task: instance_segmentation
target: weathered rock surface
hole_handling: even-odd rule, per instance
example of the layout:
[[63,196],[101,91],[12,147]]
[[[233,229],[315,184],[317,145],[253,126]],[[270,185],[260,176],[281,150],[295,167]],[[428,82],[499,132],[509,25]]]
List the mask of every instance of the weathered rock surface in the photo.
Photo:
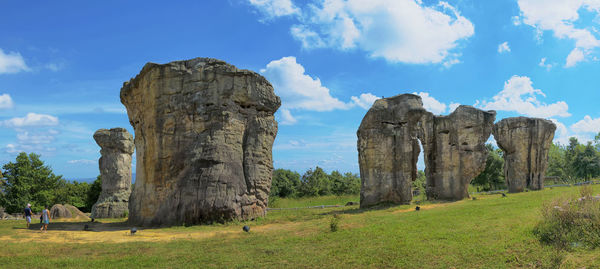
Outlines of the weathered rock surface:
[[114,128],[109,130],[105,129],[100,129],[95,132],[94,139],[101,148],[101,157],[99,160],[99,166],[102,183],[102,189],[97,202],[92,206],[91,218],[119,218],[124,216],[128,211],[128,203],[131,192],[132,170],[131,172],[132,159],[132,155],[134,151],[134,142],[133,137],[125,128]]
[[77,208],[71,205],[67,204],[64,205],[60,204],[56,204],[51,207],[50,211],[50,215],[52,219],[65,218],[88,218],[86,215]]
[[135,132],[136,158],[137,162],[136,181],[129,203],[129,220],[132,224],[146,226],[191,224],[238,219],[250,219],[265,215],[271,183],[272,168],[272,145],[277,132],[277,124],[273,116],[280,105],[280,99],[276,96],[270,83],[263,77],[252,71],[241,70],[220,60],[205,58],[161,64],[148,63],[136,77],[125,83],[121,91],[121,102],[126,106],[129,118]]
[[361,207],[369,206],[386,202],[398,204],[408,204],[412,199],[412,183],[417,177],[417,163],[420,150],[419,140],[421,141],[424,149],[427,183],[427,195],[429,199],[456,200],[468,197],[468,183],[484,169],[487,156],[486,142],[490,136],[495,118],[495,111],[484,111],[468,106],[461,106],[448,116],[436,116],[424,109],[421,97],[411,94],[404,94],[377,100],[364,118],[357,132],[358,140],[359,163],[361,175]]
[[548,163],[548,154],[554,135],[557,126],[551,121],[537,118],[517,117],[512,118],[505,118],[494,125],[493,134],[498,144],[499,148],[503,150],[505,163],[504,170],[505,178],[508,186],[509,192],[521,192],[528,188],[532,190],[539,190],[543,188],[543,181]]
[[422,119],[422,131],[419,135],[423,145],[426,168],[427,186],[426,190],[428,199],[453,200],[459,200],[469,197],[468,186],[472,179],[481,173],[485,168],[488,151],[485,144],[491,134],[496,113],[495,111],[483,111],[470,106],[461,105],[448,116],[434,116]]
[[398,204],[408,204],[412,199],[411,183],[416,179],[417,171],[417,162],[420,151],[419,142],[417,138],[419,131],[421,118],[428,113],[424,108],[420,96],[409,94],[402,94],[390,98],[378,99],[364,117],[357,132],[358,140],[359,163],[361,179],[361,189],[360,206],[364,207],[386,202]]

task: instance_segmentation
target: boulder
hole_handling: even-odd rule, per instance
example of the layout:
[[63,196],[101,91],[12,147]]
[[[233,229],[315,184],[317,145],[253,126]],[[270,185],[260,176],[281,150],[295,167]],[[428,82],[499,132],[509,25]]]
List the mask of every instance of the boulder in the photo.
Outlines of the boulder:
[[508,186],[509,192],[521,192],[528,188],[532,190],[538,190],[543,189],[543,183],[545,175],[545,171],[548,165],[548,154],[554,135],[557,126],[551,121],[537,118],[517,117],[512,118],[505,118],[494,125],[493,134],[499,147],[503,152],[505,162],[504,167],[504,174]]
[[488,151],[485,145],[492,131],[496,113],[495,111],[485,111],[469,106],[461,105],[448,116],[440,116],[426,115],[421,121],[421,127],[419,135],[424,149],[425,172],[427,180],[426,193],[429,200],[459,200],[469,197],[468,187],[473,178],[480,174],[485,168]]
[[92,218],[118,218],[123,217],[127,214],[129,198],[131,191],[131,183],[132,173],[131,169],[132,161],[132,155],[134,151],[134,144],[133,137],[125,128],[114,128],[109,130],[105,129],[100,129],[96,131],[93,137],[97,143],[101,148],[101,157],[99,160],[100,175],[102,180],[102,189],[97,202],[92,206],[91,215]]
[[73,216],[70,210],[67,209],[64,205],[60,204],[56,204],[52,206],[50,210],[50,215],[52,219],[65,218],[72,218]]
[[264,216],[266,211],[273,167],[272,158],[272,147],[277,131],[277,125],[274,115],[281,103],[272,86],[265,78],[252,71],[238,69],[234,66],[219,60],[207,58],[197,58],[185,61],[177,61],[165,64],[147,63],[137,76],[124,84],[121,90],[121,101],[126,107],[129,119],[135,131],[136,163],[136,181],[129,202],[129,222],[139,226],[158,226],[220,222],[237,219],[244,220]]
[[421,97],[411,94],[403,94],[388,98],[378,99],[369,110],[363,119],[357,133],[358,140],[357,144],[361,183],[360,206],[365,207],[381,203],[408,204],[412,199],[411,185],[417,175],[417,162],[420,151],[419,142],[417,136],[420,127],[419,123],[424,116],[430,114],[423,107]]

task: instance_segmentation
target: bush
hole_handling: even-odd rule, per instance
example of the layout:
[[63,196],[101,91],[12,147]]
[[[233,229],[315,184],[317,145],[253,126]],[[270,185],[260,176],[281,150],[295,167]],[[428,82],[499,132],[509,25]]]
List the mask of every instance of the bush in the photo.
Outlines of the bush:
[[542,219],[535,227],[533,232],[542,243],[550,245],[562,250],[569,250],[575,247],[581,247],[591,249],[596,248],[600,246],[600,200],[594,199],[591,194],[591,186],[583,186],[580,191],[583,197],[575,199],[559,198],[543,205],[542,210]]
[[330,228],[331,232],[336,232],[338,230],[338,226],[340,218],[341,218],[340,215],[336,214],[334,214],[330,222]]

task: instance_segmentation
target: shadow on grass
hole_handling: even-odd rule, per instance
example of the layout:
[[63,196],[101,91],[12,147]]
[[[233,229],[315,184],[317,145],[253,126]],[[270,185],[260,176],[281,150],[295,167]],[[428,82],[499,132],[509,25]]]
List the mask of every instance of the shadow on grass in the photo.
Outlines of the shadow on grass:
[[[69,231],[88,231],[92,232],[115,231],[129,231],[133,226],[129,225],[126,221],[120,222],[108,222],[104,223],[100,221],[91,222],[89,221],[71,221],[67,222],[51,222],[48,226],[48,230]],[[38,223],[32,223],[29,228],[29,230],[40,230],[42,224]],[[24,227],[13,227],[13,229],[27,229]],[[85,229],[85,225],[87,225],[87,230]],[[150,228],[143,228],[146,229],[152,229]]]
[[402,204],[386,203],[382,203],[372,206],[365,208],[349,208],[321,213],[318,215],[328,216],[326,215],[345,214],[360,214],[365,212],[374,211],[385,210],[396,207],[408,206],[407,209],[410,209],[412,205],[413,207],[426,205],[437,204],[445,204],[458,202],[454,200],[436,200],[434,201],[428,201],[424,203],[412,204]]

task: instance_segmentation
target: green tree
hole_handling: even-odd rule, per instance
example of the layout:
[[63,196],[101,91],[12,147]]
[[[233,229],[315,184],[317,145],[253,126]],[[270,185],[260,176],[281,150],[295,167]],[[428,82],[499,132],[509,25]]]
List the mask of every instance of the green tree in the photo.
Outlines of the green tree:
[[485,191],[497,190],[505,187],[504,175],[503,170],[504,165],[503,154],[500,149],[496,149],[490,144],[486,144],[486,148],[488,149],[488,156],[486,160],[486,166],[483,172],[473,179],[471,184],[475,185],[482,190]]
[[360,193],[361,185],[361,180],[358,174],[348,172],[344,174],[345,190],[344,194],[358,194]]
[[283,169],[275,169],[273,172],[272,182],[271,185],[270,196],[287,197],[291,197],[297,195],[297,190],[300,185],[300,174],[294,171]]
[[91,212],[92,207],[97,201],[101,192],[102,188],[101,176],[99,175],[95,181],[91,184],[86,196],[85,202],[86,212]]
[[302,176],[301,183],[299,190],[299,196],[313,196],[326,195],[331,194],[331,188],[329,178],[326,172],[321,168],[317,166],[314,170],[310,169]]
[[567,171],[565,170],[566,164],[566,156],[565,158],[566,149],[559,144],[552,144],[550,147],[548,157],[548,167],[546,171],[546,175],[558,177],[563,180],[567,179]]
[[0,185],[0,206],[5,207],[6,211],[12,213],[22,212],[27,203],[31,203],[33,211],[37,212],[42,210],[45,205],[51,206],[55,200],[58,187],[62,177],[54,174],[49,166],[44,165],[37,154],[31,153],[28,155],[22,151],[16,158],[16,162],[10,162],[3,166],[4,176]]

